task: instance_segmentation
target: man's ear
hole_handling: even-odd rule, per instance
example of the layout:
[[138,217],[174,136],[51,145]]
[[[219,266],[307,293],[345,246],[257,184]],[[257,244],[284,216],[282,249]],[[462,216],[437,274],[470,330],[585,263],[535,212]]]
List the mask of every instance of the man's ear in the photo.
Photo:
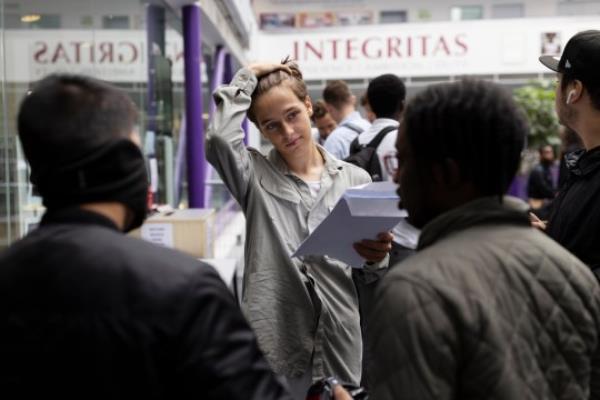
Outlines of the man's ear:
[[330,115],[334,115],[332,114],[337,110],[330,104],[325,102],[325,108]]
[[572,88],[573,95],[572,95],[569,103],[571,104],[576,102],[580,99],[581,99],[583,92],[583,85],[581,81],[577,80],[576,79],[573,83],[573,90]]
[[455,160],[449,158],[445,158],[442,162],[433,164],[432,169],[432,177],[435,183],[446,187],[449,189],[454,189],[461,184],[461,178],[460,169],[458,165]]

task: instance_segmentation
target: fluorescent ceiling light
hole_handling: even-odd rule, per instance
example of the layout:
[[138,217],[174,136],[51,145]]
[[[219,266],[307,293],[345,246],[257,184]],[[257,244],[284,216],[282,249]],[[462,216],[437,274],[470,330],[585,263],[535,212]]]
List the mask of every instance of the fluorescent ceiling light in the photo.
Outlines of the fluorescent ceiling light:
[[29,15],[24,15],[21,17],[21,21],[24,22],[29,23],[39,21],[41,18],[42,17],[38,14],[27,14]]

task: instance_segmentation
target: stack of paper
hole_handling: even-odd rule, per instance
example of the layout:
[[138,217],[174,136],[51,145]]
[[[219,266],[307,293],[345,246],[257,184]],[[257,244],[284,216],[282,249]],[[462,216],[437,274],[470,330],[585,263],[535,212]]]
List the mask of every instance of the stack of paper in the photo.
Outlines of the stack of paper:
[[310,236],[303,241],[292,256],[297,257],[308,255],[326,255],[344,262],[353,267],[361,268],[365,261],[354,249],[351,245],[364,239],[371,239],[375,240],[378,233],[389,231],[407,215],[406,211],[398,209],[399,198],[396,192],[396,184],[389,182],[375,182],[347,189],[331,212],[313,232]]

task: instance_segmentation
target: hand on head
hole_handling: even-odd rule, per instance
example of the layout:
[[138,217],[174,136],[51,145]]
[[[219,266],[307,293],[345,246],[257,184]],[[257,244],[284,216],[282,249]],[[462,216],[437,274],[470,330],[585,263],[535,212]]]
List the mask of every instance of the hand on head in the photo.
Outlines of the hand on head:
[[277,63],[260,62],[256,63],[248,64],[247,68],[251,70],[257,78],[259,78],[270,73],[280,70],[284,71],[291,75],[292,73],[290,69],[287,64]]

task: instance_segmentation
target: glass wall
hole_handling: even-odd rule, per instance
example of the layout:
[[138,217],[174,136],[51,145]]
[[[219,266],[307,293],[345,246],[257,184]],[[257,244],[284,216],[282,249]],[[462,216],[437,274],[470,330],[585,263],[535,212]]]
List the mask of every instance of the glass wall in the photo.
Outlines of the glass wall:
[[185,193],[176,193],[174,172],[184,109],[183,90],[183,46],[181,21],[156,1],[124,0],[52,0],[0,0],[0,118],[2,129],[0,136],[0,247],[4,247],[25,234],[37,224],[43,212],[41,201],[28,181],[28,167],[23,158],[16,134],[16,117],[19,105],[32,83],[51,73],[61,72],[85,74],[111,82],[127,92],[140,109],[140,131],[143,137],[144,149],[148,157],[155,203],[177,205],[177,200],[186,198]]
[[10,167],[10,160],[8,150],[11,146],[9,145],[8,124],[6,108],[4,69],[4,62],[5,58],[4,51],[4,0],[0,0],[0,60],[3,60],[0,64],[0,128],[2,131],[0,134],[0,248],[4,247],[8,244],[8,240],[12,235],[11,228],[12,230],[11,221],[9,217],[11,208],[10,201],[10,193],[9,189],[11,168]]

